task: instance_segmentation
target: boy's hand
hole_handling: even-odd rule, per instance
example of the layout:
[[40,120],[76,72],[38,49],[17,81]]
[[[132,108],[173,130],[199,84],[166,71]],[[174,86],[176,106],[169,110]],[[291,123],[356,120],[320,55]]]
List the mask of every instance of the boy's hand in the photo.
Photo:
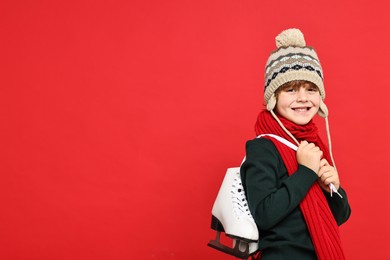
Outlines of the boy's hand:
[[326,159],[322,159],[320,162],[320,168],[318,174],[317,174],[319,178],[318,181],[322,189],[326,190],[326,191],[330,192],[329,185],[332,182],[335,187],[337,191],[340,187],[340,183],[338,174],[335,168],[334,167],[330,165]]
[[307,167],[314,171],[318,176],[320,168],[320,163],[323,153],[319,148],[312,143],[308,143],[307,141],[303,141],[299,144],[298,149],[296,155],[298,163]]

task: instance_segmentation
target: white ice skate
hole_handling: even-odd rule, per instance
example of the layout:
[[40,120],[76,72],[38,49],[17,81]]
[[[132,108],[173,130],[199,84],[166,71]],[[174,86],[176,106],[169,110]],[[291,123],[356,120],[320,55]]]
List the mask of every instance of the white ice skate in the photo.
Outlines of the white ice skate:
[[[208,246],[242,259],[246,259],[258,251],[258,243],[259,235],[257,227],[251,214],[249,209],[240,176],[240,168],[238,167],[228,169],[212,209],[212,217],[211,228],[217,231],[216,239],[209,242]],[[233,239],[233,247],[228,247],[220,242],[220,233],[224,231],[227,236]]]

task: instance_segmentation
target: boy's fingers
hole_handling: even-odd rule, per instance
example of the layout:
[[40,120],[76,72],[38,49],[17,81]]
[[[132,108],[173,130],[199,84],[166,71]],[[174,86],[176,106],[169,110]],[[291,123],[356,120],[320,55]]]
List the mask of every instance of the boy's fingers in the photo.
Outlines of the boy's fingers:
[[320,163],[320,167],[326,166],[328,163],[326,159],[321,159]]

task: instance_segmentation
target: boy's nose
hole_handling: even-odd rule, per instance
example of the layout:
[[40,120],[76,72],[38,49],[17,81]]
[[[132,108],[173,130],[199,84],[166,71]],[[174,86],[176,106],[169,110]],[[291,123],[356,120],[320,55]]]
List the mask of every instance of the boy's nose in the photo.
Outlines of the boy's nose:
[[297,93],[297,101],[300,102],[304,102],[308,100],[307,96],[306,89],[302,87],[300,87]]

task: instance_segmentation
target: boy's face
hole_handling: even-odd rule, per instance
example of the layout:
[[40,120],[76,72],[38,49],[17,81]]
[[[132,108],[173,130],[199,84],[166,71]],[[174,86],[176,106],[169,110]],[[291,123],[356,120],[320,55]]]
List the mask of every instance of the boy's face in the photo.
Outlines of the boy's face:
[[310,120],[318,113],[321,98],[318,89],[315,85],[309,83],[305,83],[297,86],[290,86],[284,87],[278,92],[277,96],[276,113],[298,125],[304,125],[310,122]]

